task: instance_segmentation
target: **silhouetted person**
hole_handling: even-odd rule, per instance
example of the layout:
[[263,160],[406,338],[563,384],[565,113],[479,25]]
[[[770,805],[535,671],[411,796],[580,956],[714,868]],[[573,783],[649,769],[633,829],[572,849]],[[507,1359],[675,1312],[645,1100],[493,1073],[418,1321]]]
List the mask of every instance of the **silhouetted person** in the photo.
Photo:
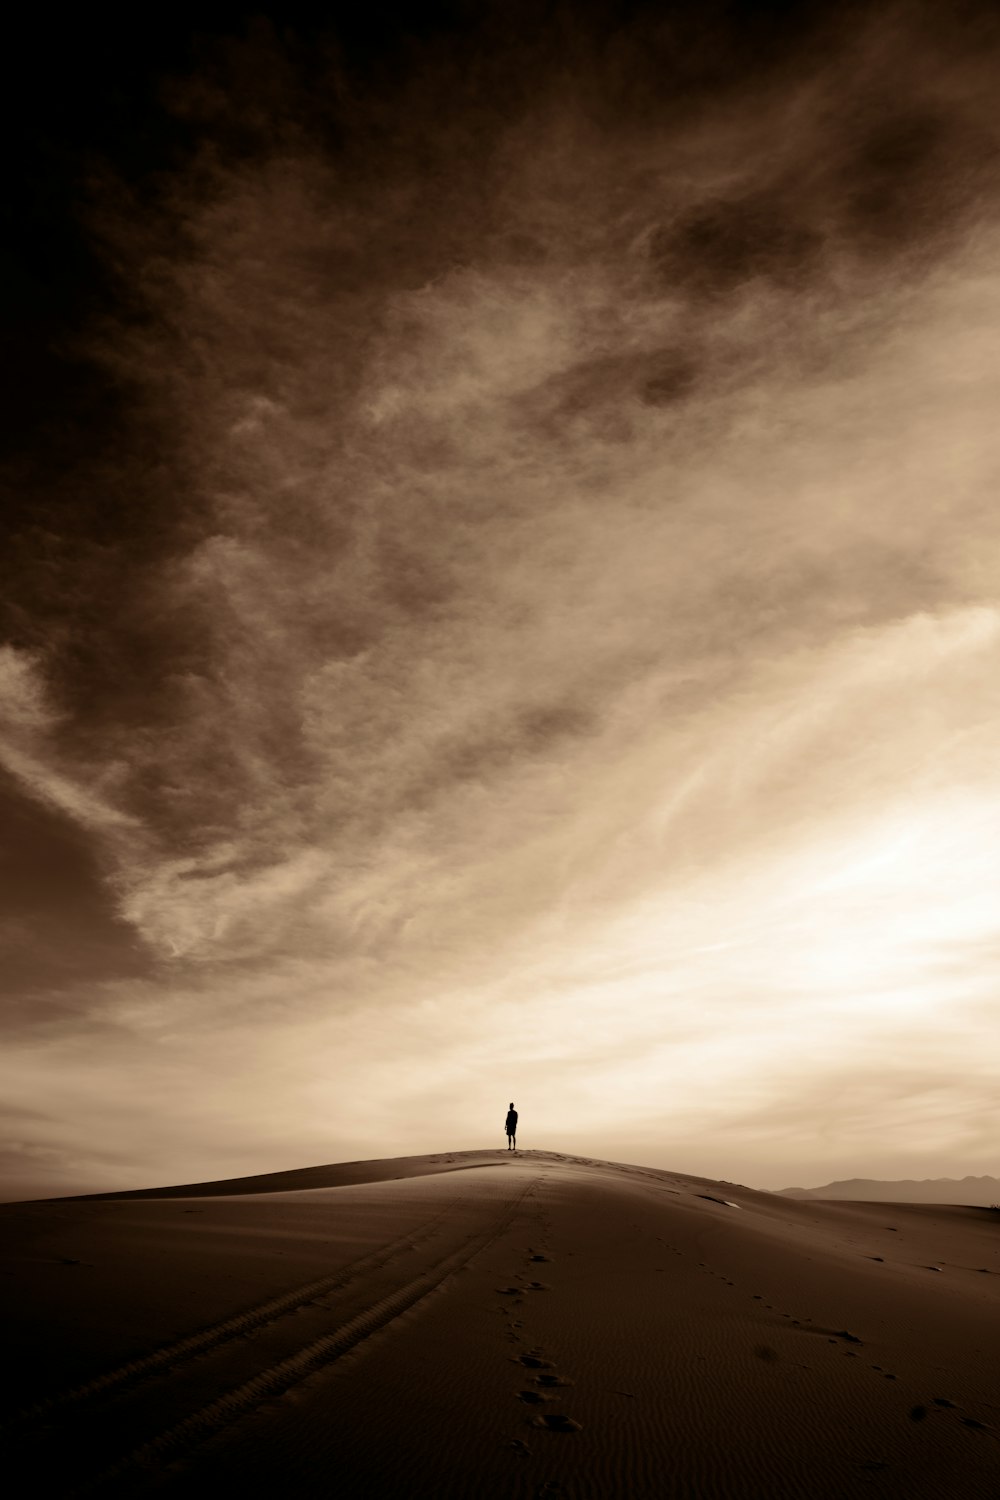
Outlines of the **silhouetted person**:
[[516,1149],[516,1131],[518,1119],[518,1115],[511,1101],[505,1124],[505,1128],[508,1139],[508,1150]]

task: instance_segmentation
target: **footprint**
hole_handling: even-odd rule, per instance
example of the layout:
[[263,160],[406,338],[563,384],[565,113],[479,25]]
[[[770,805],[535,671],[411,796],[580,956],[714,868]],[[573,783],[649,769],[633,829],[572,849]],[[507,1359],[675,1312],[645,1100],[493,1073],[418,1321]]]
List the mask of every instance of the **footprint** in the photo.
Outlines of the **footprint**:
[[540,1404],[550,1399],[542,1393],[534,1390],[523,1390],[518,1393],[518,1399],[527,1404]]
[[916,1405],[910,1409],[909,1415],[911,1419],[915,1421],[922,1421],[928,1416],[928,1409],[922,1405]]
[[936,1397],[932,1399],[934,1404],[940,1407],[958,1410],[958,1404],[947,1398]]
[[551,1257],[543,1254],[535,1254],[530,1257],[532,1262],[538,1262],[551,1263]]
[[540,1291],[550,1289],[550,1285],[539,1281],[535,1281],[528,1283],[523,1290],[530,1291]]
[[552,1368],[552,1362],[548,1360],[538,1356],[530,1354],[524,1354],[517,1357],[517,1362],[530,1369],[548,1369]]
[[563,1388],[567,1388],[573,1385],[572,1381],[557,1375],[550,1374],[550,1375],[543,1374],[536,1377],[536,1384],[548,1388],[558,1387]]
[[544,1414],[535,1419],[534,1425],[558,1432],[574,1432],[582,1430],[582,1424],[577,1422],[566,1414]]

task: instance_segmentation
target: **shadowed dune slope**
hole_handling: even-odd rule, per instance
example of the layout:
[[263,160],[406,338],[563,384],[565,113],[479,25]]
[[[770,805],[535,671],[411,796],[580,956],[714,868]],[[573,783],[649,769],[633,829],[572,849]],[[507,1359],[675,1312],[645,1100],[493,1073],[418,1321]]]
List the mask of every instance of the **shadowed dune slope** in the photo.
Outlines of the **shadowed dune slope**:
[[674,1497],[678,1500],[836,1500],[875,1493],[898,1500],[996,1500],[1000,1478],[1000,1222],[984,1208],[803,1202],[689,1176],[542,1152],[481,1151],[328,1167],[141,1193],[3,1206],[0,1296],[8,1342],[0,1371],[8,1454],[32,1472],[37,1493],[130,1495],[222,1493],[434,1497]]

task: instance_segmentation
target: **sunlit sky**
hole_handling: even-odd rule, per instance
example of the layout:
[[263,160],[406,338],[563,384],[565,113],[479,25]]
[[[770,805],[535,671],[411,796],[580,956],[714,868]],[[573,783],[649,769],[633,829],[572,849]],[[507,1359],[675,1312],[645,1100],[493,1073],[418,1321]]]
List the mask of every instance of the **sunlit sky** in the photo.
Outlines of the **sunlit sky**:
[[[508,1100],[518,1104],[521,1145],[635,1161],[771,1188],[857,1176],[915,1178],[999,1171],[1000,583],[1000,30],[983,7],[883,6],[766,20],[764,7],[557,8],[396,9],[392,22],[221,20],[141,58],[141,88],[100,110],[80,84],[59,111],[73,37],[30,123],[53,184],[18,290],[25,390],[12,398],[0,731],[4,825],[0,1192],[9,1197],[209,1178],[354,1158],[500,1145]],[[95,90],[129,67],[136,38],[110,53]]]

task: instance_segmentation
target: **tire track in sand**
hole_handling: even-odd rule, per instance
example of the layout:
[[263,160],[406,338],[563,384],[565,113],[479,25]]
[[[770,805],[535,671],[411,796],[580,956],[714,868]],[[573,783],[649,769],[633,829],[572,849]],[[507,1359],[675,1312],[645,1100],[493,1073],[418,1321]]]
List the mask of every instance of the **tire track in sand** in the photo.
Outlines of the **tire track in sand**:
[[536,1183],[529,1182],[486,1229],[468,1238],[415,1277],[375,1301],[337,1329],[312,1342],[230,1390],[153,1437],[105,1464],[100,1471],[65,1492],[74,1498],[92,1495],[136,1469],[156,1470],[203,1443],[263,1404],[338,1360],[418,1304],[457,1271],[467,1265],[503,1233]]
[[298,1286],[197,1332],[65,1390],[43,1398],[22,1409],[0,1427],[0,1434],[8,1437],[15,1429],[62,1408],[106,1396],[165,1370],[171,1370],[232,1340],[244,1337],[266,1324],[289,1314],[329,1293],[345,1289],[360,1277],[385,1267],[402,1252],[416,1248],[414,1241],[434,1231],[458,1200],[453,1200],[425,1221],[374,1251],[345,1264],[329,1275]]

